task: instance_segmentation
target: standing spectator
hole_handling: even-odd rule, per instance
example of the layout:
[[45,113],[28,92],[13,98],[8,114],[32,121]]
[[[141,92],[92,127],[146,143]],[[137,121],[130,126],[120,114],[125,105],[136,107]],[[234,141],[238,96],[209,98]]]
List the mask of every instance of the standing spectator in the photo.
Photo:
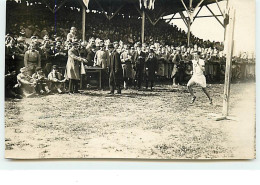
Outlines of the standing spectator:
[[72,93],[79,93],[78,89],[79,89],[80,74],[80,70],[79,65],[80,67],[81,62],[86,62],[87,64],[87,60],[79,56],[79,52],[78,47],[79,49],[79,44],[78,42],[74,42],[71,49],[68,52],[68,57],[66,69],[66,77],[69,81],[69,92]]
[[134,63],[134,69],[136,72],[135,80],[137,84],[138,89],[141,89],[142,81],[143,80],[144,68],[145,57],[146,57],[144,52],[141,51],[141,43],[137,43],[137,50],[133,55],[133,59],[132,59]]
[[123,72],[124,88],[127,89],[128,89],[128,88],[133,77],[132,68],[132,60],[131,62],[132,57],[130,53],[129,47],[127,45],[125,49],[120,56],[122,64]]
[[31,25],[30,27],[29,25],[26,29],[25,27],[25,34],[26,38],[31,38],[32,34],[33,34],[32,29]]
[[150,80],[151,86],[151,90],[153,90],[154,83],[156,70],[157,68],[157,59],[155,55],[154,49],[155,48],[151,47],[149,53],[148,58],[146,62],[146,89],[148,89],[148,84]]
[[40,38],[45,38],[43,37],[47,35],[48,37],[48,32],[46,27],[44,27],[40,34]]
[[77,40],[76,34],[77,30],[75,27],[71,27],[70,31],[71,32],[67,34],[67,38],[66,41],[69,42],[73,42]]
[[109,70],[109,80],[110,90],[109,94],[114,94],[115,89],[117,89],[117,94],[121,94],[121,87],[120,87],[123,77],[122,65],[121,62],[119,53],[115,49],[113,44],[109,44],[108,48],[109,48],[108,66]]
[[24,59],[24,65],[27,69],[30,76],[34,73],[37,66],[40,67],[41,67],[41,57],[39,52],[35,49],[35,45],[33,44],[31,44],[29,50],[25,52]]

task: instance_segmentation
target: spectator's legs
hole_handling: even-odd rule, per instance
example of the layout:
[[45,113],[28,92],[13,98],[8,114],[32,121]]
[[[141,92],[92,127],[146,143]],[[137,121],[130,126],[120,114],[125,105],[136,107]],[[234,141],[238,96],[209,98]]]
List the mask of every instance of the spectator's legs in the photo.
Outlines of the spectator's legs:
[[79,93],[79,80],[73,80],[74,82],[73,81],[74,85],[74,93]]
[[73,88],[74,84],[73,83],[73,79],[69,79],[69,92],[72,93],[73,93]]

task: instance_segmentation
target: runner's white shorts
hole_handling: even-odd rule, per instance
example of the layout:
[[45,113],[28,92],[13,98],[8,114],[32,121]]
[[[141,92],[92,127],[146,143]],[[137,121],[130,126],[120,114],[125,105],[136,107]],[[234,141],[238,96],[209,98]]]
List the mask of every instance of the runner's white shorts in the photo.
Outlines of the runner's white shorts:
[[187,86],[191,86],[195,84],[196,84],[202,87],[202,88],[206,88],[206,79],[204,75],[193,75],[189,81],[187,85]]

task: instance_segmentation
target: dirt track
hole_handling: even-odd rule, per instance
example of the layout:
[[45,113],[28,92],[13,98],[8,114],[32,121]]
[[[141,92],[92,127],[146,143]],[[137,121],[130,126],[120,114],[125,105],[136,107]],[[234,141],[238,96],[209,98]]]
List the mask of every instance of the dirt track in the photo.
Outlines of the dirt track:
[[209,85],[209,91],[213,96],[214,106],[209,105],[207,98],[199,88],[195,88],[197,99],[193,105],[189,105],[190,97],[185,87],[174,89],[170,86],[156,86],[154,92],[129,90],[123,92],[121,96],[116,95],[112,96],[107,95],[107,91],[85,91],[81,94],[73,95],[51,95],[43,97],[31,98],[20,100],[9,100],[5,101],[6,119],[6,157],[11,158],[134,158],[165,159],[191,159],[254,158],[254,139],[255,83],[247,84],[233,84],[231,90],[231,115],[235,115],[236,121],[222,121],[216,122],[215,118],[219,116],[222,110],[222,103],[223,85]]

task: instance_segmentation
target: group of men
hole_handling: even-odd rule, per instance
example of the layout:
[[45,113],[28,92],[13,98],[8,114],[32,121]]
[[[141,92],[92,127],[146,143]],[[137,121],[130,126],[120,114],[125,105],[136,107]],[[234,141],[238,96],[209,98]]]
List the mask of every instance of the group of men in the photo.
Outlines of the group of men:
[[[153,89],[154,81],[156,70],[157,60],[155,56],[154,49],[151,47],[148,53],[143,52],[141,43],[136,44],[136,51],[130,54],[130,50],[129,46],[125,45],[121,52],[119,52],[118,42],[110,43],[105,45],[101,40],[97,46],[92,43],[87,47],[90,53],[93,52],[92,58],[88,57],[85,58],[79,48],[80,44],[74,40],[72,44],[72,48],[68,52],[68,59],[66,67],[66,72],[65,76],[69,81],[69,91],[77,94],[80,78],[81,72],[85,65],[92,65],[103,69],[102,78],[102,85],[106,84],[106,81],[109,82],[110,91],[109,94],[114,94],[115,90],[117,91],[117,94],[121,94],[121,86],[124,82],[124,86],[126,89],[130,86],[131,82],[137,89],[141,89],[143,81],[147,82],[146,83],[146,88],[148,88],[148,82],[150,82],[151,91]],[[96,52],[92,50],[97,47],[99,48]]]
[[[59,38],[55,38],[54,42],[50,41],[47,35],[44,38],[41,46],[37,45],[39,43],[36,37],[31,37],[31,43],[28,49],[19,42],[23,39],[18,38],[18,45],[22,47],[24,54],[24,67],[20,68],[21,73],[17,76],[18,84],[23,90],[23,94],[33,94],[34,91],[40,94],[48,94],[52,90],[63,93],[61,86],[64,82],[68,82],[68,93],[79,93],[79,84],[82,74],[84,74],[85,65],[90,66],[96,66],[102,68],[102,84],[104,86],[108,82],[110,89],[109,94],[114,94],[116,89],[118,94],[121,94],[121,87],[122,83],[126,89],[132,86],[140,90],[144,82],[147,89],[150,81],[150,89],[153,90],[154,82],[156,74],[159,70],[158,64],[163,61],[170,60],[172,64],[172,68],[167,67],[165,74],[170,75],[174,79],[174,83],[181,71],[180,62],[180,54],[183,48],[181,47],[174,48],[169,46],[163,47],[155,43],[151,46],[138,42],[132,47],[121,42],[114,42],[112,43],[108,40],[103,41],[99,39],[90,38],[89,42],[79,42],[77,39],[77,29],[73,26],[67,36],[67,40],[63,42]],[[199,48],[195,47],[186,52],[190,53],[195,52],[200,52]],[[191,66],[187,71],[188,81],[191,76],[192,72]],[[57,69],[62,70],[62,65],[66,64],[64,74],[59,73]],[[50,56],[54,56],[54,60],[50,60]],[[201,85],[205,89],[204,81]],[[169,52],[172,48],[174,52]],[[190,87],[193,83],[188,83]],[[11,50],[12,46],[7,48]],[[64,76],[63,81],[61,76]],[[59,78],[56,77],[58,73]],[[189,62],[192,60],[186,60]],[[55,65],[51,67],[54,63]]]

